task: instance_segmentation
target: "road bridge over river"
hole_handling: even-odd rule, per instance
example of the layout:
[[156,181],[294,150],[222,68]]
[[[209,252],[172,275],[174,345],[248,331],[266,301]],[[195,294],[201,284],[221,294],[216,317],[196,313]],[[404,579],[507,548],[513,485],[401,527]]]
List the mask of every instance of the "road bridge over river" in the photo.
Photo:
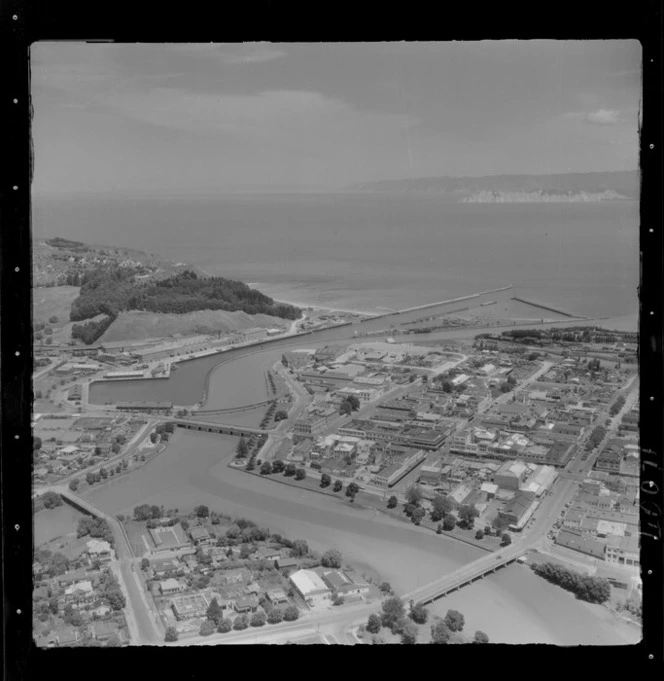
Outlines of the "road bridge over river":
[[435,581],[411,591],[403,596],[403,600],[407,602],[411,600],[424,605],[461,588],[505,566],[514,562],[530,550],[529,546],[523,545],[514,545],[504,549],[498,553],[492,552],[466,565]]
[[216,422],[187,418],[177,418],[171,420],[176,426],[187,429],[246,437],[250,437],[253,435],[267,435],[273,431],[229,424],[215,423]]

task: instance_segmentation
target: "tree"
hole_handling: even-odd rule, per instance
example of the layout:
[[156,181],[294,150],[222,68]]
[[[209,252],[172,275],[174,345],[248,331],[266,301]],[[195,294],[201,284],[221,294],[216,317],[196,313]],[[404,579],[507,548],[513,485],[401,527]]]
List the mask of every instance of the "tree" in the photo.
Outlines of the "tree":
[[54,324],[58,323],[58,317],[54,315],[49,318],[49,323]]
[[[46,338],[45,342],[47,345],[51,345],[53,341],[51,337],[47,337],[49,338]],[[47,334],[49,330],[50,332],[50,329],[46,331]],[[52,334],[52,331],[51,332]]]
[[209,513],[209,508],[205,505],[201,505],[195,508],[195,513],[197,517],[201,518],[205,518],[209,517],[210,511]]
[[86,474],[86,478],[85,478],[88,485],[92,485],[95,481],[95,475],[93,472],[89,471]]
[[260,627],[265,625],[267,619],[265,612],[260,611],[253,614],[251,618],[250,623],[252,627]]
[[418,629],[416,625],[412,622],[406,622],[404,626],[401,629],[401,640],[402,644],[417,644]]
[[321,560],[321,564],[325,567],[336,568],[341,568],[342,564],[342,556],[341,552],[335,549],[330,549],[324,553]]
[[378,615],[374,613],[369,616],[366,627],[366,630],[370,633],[374,634],[379,633],[382,627],[382,623],[381,619]]
[[208,636],[215,632],[216,627],[213,621],[207,619],[202,622],[199,631],[199,635],[204,636]]
[[141,570],[146,571],[150,566],[150,562],[147,558],[143,558],[140,564]]
[[292,477],[296,474],[297,470],[297,466],[292,462],[285,466],[284,473],[285,477]]
[[396,507],[398,504],[398,500],[396,496],[393,495],[389,497],[387,504],[387,508],[391,509]]
[[393,590],[390,584],[389,583],[384,581],[380,584],[379,589],[383,595],[388,595],[393,594]]
[[286,466],[286,464],[281,460],[277,459],[272,462],[272,469],[273,473],[281,473],[285,470]]
[[501,538],[501,546],[507,546],[511,544],[512,540],[510,535],[506,533],[504,533]]
[[413,511],[411,517],[415,525],[420,525],[422,519],[425,517],[426,513],[424,509],[420,507],[416,507]]
[[308,543],[304,540],[298,539],[293,542],[292,550],[295,556],[300,557],[306,556],[309,552]]
[[439,620],[431,625],[431,635],[432,643],[437,644],[448,644],[450,637],[450,632],[446,625],[444,621]]
[[415,485],[411,485],[406,491],[405,497],[408,504],[417,505],[422,501],[423,497],[422,491],[419,487]]
[[170,626],[166,629],[164,641],[169,642],[174,642],[178,640],[178,633],[174,626]]
[[233,624],[233,630],[242,630],[246,629],[249,625],[249,618],[243,614],[236,617]]
[[446,626],[450,631],[455,632],[461,632],[463,629],[465,623],[465,619],[462,613],[458,611],[450,609],[448,610],[444,620]]
[[383,625],[390,628],[400,619],[404,617],[405,611],[402,601],[397,597],[390,597],[383,602],[382,607],[382,619]]
[[272,466],[270,462],[268,461],[264,461],[260,469],[260,473],[263,475],[268,475],[272,473]]
[[42,442],[41,438],[37,436],[33,436],[33,451],[36,451],[35,452],[40,450],[42,446]]
[[332,605],[336,606],[344,605],[343,604],[345,600],[343,595],[336,593],[335,593],[332,600]]
[[354,497],[359,491],[360,489],[358,484],[354,482],[350,482],[346,489],[346,496],[350,497]]
[[448,532],[453,530],[456,525],[456,520],[452,514],[447,514],[443,519],[443,530]]
[[248,454],[249,448],[246,441],[242,436],[239,441],[236,449],[236,453],[239,458],[244,458]]
[[429,615],[429,611],[421,604],[418,603],[411,607],[410,616],[412,620],[418,624],[425,624],[427,621]]
[[333,492],[337,492],[341,491],[343,487],[343,483],[341,482],[342,481],[337,479],[334,483],[333,488]]
[[479,514],[478,510],[474,506],[470,505],[464,505],[460,507],[458,512],[459,520],[459,524],[463,527],[467,529],[473,529],[474,524],[474,520]]
[[303,468],[298,468],[295,475],[295,479],[299,481],[304,480],[306,477],[306,470]]
[[103,480],[108,478],[108,471],[103,467],[102,466],[99,470],[99,474]]
[[227,618],[222,618],[217,627],[217,632],[222,633],[227,633],[231,631],[233,627],[233,624],[231,620]]
[[344,400],[340,403],[339,410],[340,415],[350,415],[352,412],[352,407],[348,401]]
[[274,421],[277,422],[288,419],[288,415],[286,411],[282,410],[280,410],[275,413],[274,417]]
[[223,611],[215,596],[212,600],[206,612],[206,618],[211,621],[218,625],[223,617]]
[[290,604],[284,611],[284,621],[296,621],[299,617],[299,611],[296,606]]
[[76,492],[79,486],[79,480],[77,479],[72,479],[69,483],[69,489],[75,492]]
[[453,509],[454,504],[450,499],[437,493],[432,500],[432,505],[431,518],[434,522],[438,522],[442,520],[446,514],[450,513]]
[[476,631],[474,636],[473,643],[489,643],[489,638],[487,634],[480,630]]
[[475,539],[478,540],[482,540],[484,537],[484,533],[482,529],[478,529],[475,535]]
[[321,477],[321,480],[320,487],[324,488],[328,487],[331,483],[331,477],[328,473],[323,473]]
[[277,624],[283,621],[284,617],[284,611],[280,608],[275,607],[270,610],[268,614],[267,619],[268,623],[273,624]]
[[158,435],[154,432],[151,433],[150,434],[150,439],[152,444],[156,443]]

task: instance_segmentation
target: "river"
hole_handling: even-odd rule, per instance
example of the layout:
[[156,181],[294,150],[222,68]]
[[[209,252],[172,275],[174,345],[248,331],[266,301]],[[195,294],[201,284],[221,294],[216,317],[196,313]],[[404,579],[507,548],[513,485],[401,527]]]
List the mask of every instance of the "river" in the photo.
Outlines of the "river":
[[[109,513],[131,513],[136,505],[146,503],[184,510],[202,503],[214,510],[249,519],[291,538],[303,538],[318,552],[333,547],[339,549],[347,561],[363,570],[378,574],[402,594],[482,555],[479,549],[400,522],[371,510],[354,508],[348,502],[312,492],[299,491],[271,480],[234,470],[226,465],[233,455],[237,439],[233,437],[179,430],[159,457],[133,474],[109,481],[88,491],[85,496]],[[638,640],[638,633],[634,628],[618,625],[603,608],[582,603],[560,589],[538,578],[524,566],[514,565],[441,600],[432,609],[443,614],[451,606],[465,613],[468,631],[484,630],[494,642],[515,643],[538,642],[564,645],[585,644],[620,645]]]

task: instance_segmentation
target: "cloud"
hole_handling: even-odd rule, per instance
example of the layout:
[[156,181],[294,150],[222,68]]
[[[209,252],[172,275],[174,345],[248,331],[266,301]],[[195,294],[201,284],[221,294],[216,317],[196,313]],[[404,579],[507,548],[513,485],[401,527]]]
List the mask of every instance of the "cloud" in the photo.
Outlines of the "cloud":
[[617,110],[612,110],[600,109],[594,112],[588,113],[585,119],[588,123],[603,125],[611,125],[619,122],[619,116],[620,112]]

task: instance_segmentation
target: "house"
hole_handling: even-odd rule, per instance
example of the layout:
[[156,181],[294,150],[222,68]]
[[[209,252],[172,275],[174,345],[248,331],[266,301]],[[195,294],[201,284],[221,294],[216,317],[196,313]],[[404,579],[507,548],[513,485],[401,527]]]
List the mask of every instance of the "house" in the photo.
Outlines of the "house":
[[159,578],[171,572],[176,571],[182,567],[181,563],[176,558],[157,558],[149,561],[151,570],[153,576]]
[[89,612],[93,615],[97,617],[103,617],[107,614],[112,610],[108,602],[104,599],[98,599],[93,603],[89,609]]
[[324,572],[322,576],[327,585],[335,592],[341,595],[361,595],[367,593],[370,589],[370,585],[362,581],[353,579],[348,573],[342,570],[333,570],[335,571]]
[[266,560],[272,562],[276,561],[281,557],[281,553],[280,549],[265,547],[260,547],[254,555],[256,560]]
[[153,553],[158,553],[164,551],[171,551],[183,548],[189,546],[189,543],[180,524],[169,527],[161,527],[148,530],[150,538],[154,545],[149,549]]
[[287,595],[282,589],[277,588],[273,588],[266,591],[266,598],[275,606],[282,605],[286,605],[290,603],[289,599]]
[[106,641],[118,635],[118,628],[114,623],[106,621],[97,621],[92,623],[89,628],[92,637],[101,641]]
[[208,546],[214,543],[214,539],[209,533],[207,529],[203,527],[195,527],[190,530],[189,534],[195,546]]
[[246,596],[242,596],[235,599],[234,604],[234,611],[240,614],[244,614],[252,612],[256,612],[259,604],[258,598],[254,595],[250,595]]
[[289,578],[294,587],[297,592],[308,604],[313,606],[321,604],[330,599],[331,591],[321,577],[315,572],[311,570],[306,570],[302,569],[292,574]]
[[83,580],[85,581],[78,582],[70,586],[65,589],[65,598],[66,602],[79,606],[83,604],[93,602],[96,598],[92,584],[90,580]]
[[279,557],[275,562],[275,567],[280,570],[288,570],[297,569],[299,566],[298,562],[294,558],[286,557]]
[[87,551],[90,561],[94,561],[98,560],[104,563],[111,561],[113,557],[113,550],[109,542],[97,539],[93,539],[87,542]]
[[161,594],[166,595],[177,593],[182,590],[180,584],[177,580],[173,578],[169,578],[160,582],[159,586]]
[[252,572],[246,568],[239,568],[232,570],[224,571],[216,577],[220,584],[230,585],[237,584],[246,583],[246,584],[250,583],[252,579]]

